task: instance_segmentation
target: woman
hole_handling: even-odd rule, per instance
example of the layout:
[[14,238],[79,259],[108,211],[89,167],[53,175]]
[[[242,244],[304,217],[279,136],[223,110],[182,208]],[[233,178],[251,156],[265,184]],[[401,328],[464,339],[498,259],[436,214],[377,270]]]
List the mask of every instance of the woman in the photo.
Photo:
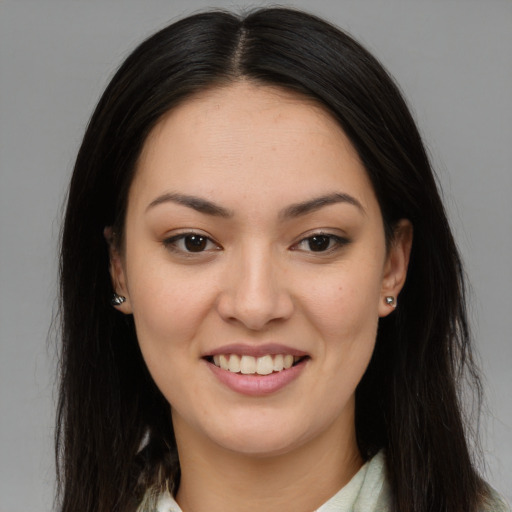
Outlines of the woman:
[[506,510],[473,468],[458,396],[458,382],[468,373],[478,394],[478,377],[472,358],[465,311],[463,271],[425,151],[411,116],[395,85],[375,59],[345,34],[313,16],[286,9],[262,9],[242,18],[223,12],[200,13],[169,26],[140,45],[118,70],[97,106],[79,152],[69,194],[62,244],[63,351],[58,440],[63,511],[230,510],[341,510],[451,511]]

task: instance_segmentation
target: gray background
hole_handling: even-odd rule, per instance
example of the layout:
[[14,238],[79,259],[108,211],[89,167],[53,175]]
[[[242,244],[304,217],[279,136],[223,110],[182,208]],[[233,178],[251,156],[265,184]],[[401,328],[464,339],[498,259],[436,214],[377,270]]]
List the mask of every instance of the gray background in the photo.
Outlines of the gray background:
[[[54,408],[55,332],[49,329],[56,302],[56,251],[63,200],[75,154],[89,116],[109,76],[136,43],[174,19],[208,6],[239,7],[264,4],[226,1],[104,0],[0,0],[0,512],[46,511],[51,509],[53,486],[52,444]],[[443,185],[447,207],[473,285],[472,320],[483,367],[488,404],[483,425],[488,480],[511,501],[512,497],[512,337],[512,264],[512,2],[508,0],[317,0],[280,3],[312,10],[348,30],[376,54],[397,79],[412,106]]]

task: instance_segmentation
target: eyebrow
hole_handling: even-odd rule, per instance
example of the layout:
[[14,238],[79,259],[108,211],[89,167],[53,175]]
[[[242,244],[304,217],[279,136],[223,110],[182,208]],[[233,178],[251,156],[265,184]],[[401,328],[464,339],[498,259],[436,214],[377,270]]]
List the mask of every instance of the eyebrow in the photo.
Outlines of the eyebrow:
[[340,203],[346,203],[356,207],[364,214],[366,213],[364,208],[360,202],[357,199],[350,195],[345,193],[333,193],[314,198],[306,201],[290,205],[280,212],[279,217],[283,219],[295,218],[304,215],[311,213],[329,205]]
[[212,216],[227,218],[233,217],[233,212],[206,199],[194,196],[176,193],[167,193],[158,197],[151,202],[146,209],[146,211],[158,205],[171,202],[191,208],[201,213]]
[[[363,213],[365,213],[365,209],[359,201],[351,195],[344,193],[332,193],[290,205],[280,211],[279,218],[284,220],[303,216],[318,210],[326,206],[339,203],[344,203],[352,205],[356,207]],[[158,197],[151,202],[146,209],[147,211],[161,204],[169,202],[185,206],[207,215],[225,218],[230,218],[235,215],[232,211],[201,197],[177,193],[167,193]]]

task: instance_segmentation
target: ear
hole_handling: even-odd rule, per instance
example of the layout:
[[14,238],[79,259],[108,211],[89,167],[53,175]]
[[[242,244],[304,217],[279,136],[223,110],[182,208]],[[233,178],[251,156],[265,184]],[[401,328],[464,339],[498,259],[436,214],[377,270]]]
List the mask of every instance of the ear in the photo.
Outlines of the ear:
[[112,227],[109,226],[104,228],[104,236],[108,245],[110,261],[110,269],[109,267],[114,292],[126,299],[122,304],[113,306],[114,307],[125,314],[131,314],[132,312],[130,300],[126,283],[126,277],[122,259],[117,245]]
[[[406,219],[401,219],[397,224],[394,230],[394,236],[388,251],[382,279],[381,298],[379,305],[379,316],[382,317],[386,316],[393,311],[397,304],[397,298],[406,280],[408,266],[413,237],[413,227],[410,221]],[[385,302],[387,297],[391,297],[395,300],[390,303]]]

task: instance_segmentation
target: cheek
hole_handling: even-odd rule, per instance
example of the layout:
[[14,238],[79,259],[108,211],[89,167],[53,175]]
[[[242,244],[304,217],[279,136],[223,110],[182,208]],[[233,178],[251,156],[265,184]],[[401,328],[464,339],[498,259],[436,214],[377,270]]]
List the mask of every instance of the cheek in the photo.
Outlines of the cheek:
[[199,348],[196,342],[198,332],[207,313],[209,297],[204,286],[196,286],[188,281],[186,286],[178,276],[166,276],[164,280],[160,274],[155,281],[154,276],[147,276],[139,281],[141,286],[133,285],[131,291],[134,295],[133,313],[137,337],[144,360],[155,383],[170,404],[182,408],[187,406],[183,397],[189,397],[201,392],[201,388],[204,384],[199,377],[189,379],[192,369],[191,365],[196,363],[199,357]]
[[169,265],[162,264],[146,255],[144,265],[137,264],[136,257],[132,261],[132,267],[128,266],[128,288],[138,340],[145,360],[152,374],[160,368],[167,369],[183,356],[194,354],[198,349],[194,342],[197,332],[211,308],[215,283],[208,282],[208,276],[192,278],[183,272],[177,272]]
[[365,339],[374,337],[378,319],[378,310],[381,285],[380,270],[377,266],[369,264],[364,265],[346,265],[329,275],[319,276],[306,288],[302,290],[303,303],[307,305],[306,310],[312,324],[316,325],[326,339],[340,344],[355,342],[361,338]]
[[325,374],[329,377],[324,383],[329,389],[322,394],[326,409],[337,410],[340,404],[346,404],[354,393],[370,361],[375,345],[379,317],[378,310],[380,291],[377,279],[358,278],[352,273],[350,278],[343,279],[341,275],[339,281],[315,290],[310,309],[313,320],[309,321],[316,326],[317,334],[324,340],[319,355]]
[[347,403],[361,379],[369,363],[374,349],[379,318],[378,311],[380,296],[380,269],[376,264],[351,265],[347,264],[327,279],[323,279],[310,289],[308,300],[309,323],[316,329],[315,335],[323,340],[317,355],[328,378],[325,383],[328,387],[328,392],[323,391],[324,401],[334,410],[341,404]]
[[143,326],[157,330],[173,325],[190,324],[192,319],[198,314],[208,300],[211,293],[211,283],[208,283],[208,276],[188,276],[189,272],[177,268],[166,261],[157,250],[154,254],[147,252],[143,255],[134,254],[131,262],[127,265],[128,285],[128,290],[136,322]]

